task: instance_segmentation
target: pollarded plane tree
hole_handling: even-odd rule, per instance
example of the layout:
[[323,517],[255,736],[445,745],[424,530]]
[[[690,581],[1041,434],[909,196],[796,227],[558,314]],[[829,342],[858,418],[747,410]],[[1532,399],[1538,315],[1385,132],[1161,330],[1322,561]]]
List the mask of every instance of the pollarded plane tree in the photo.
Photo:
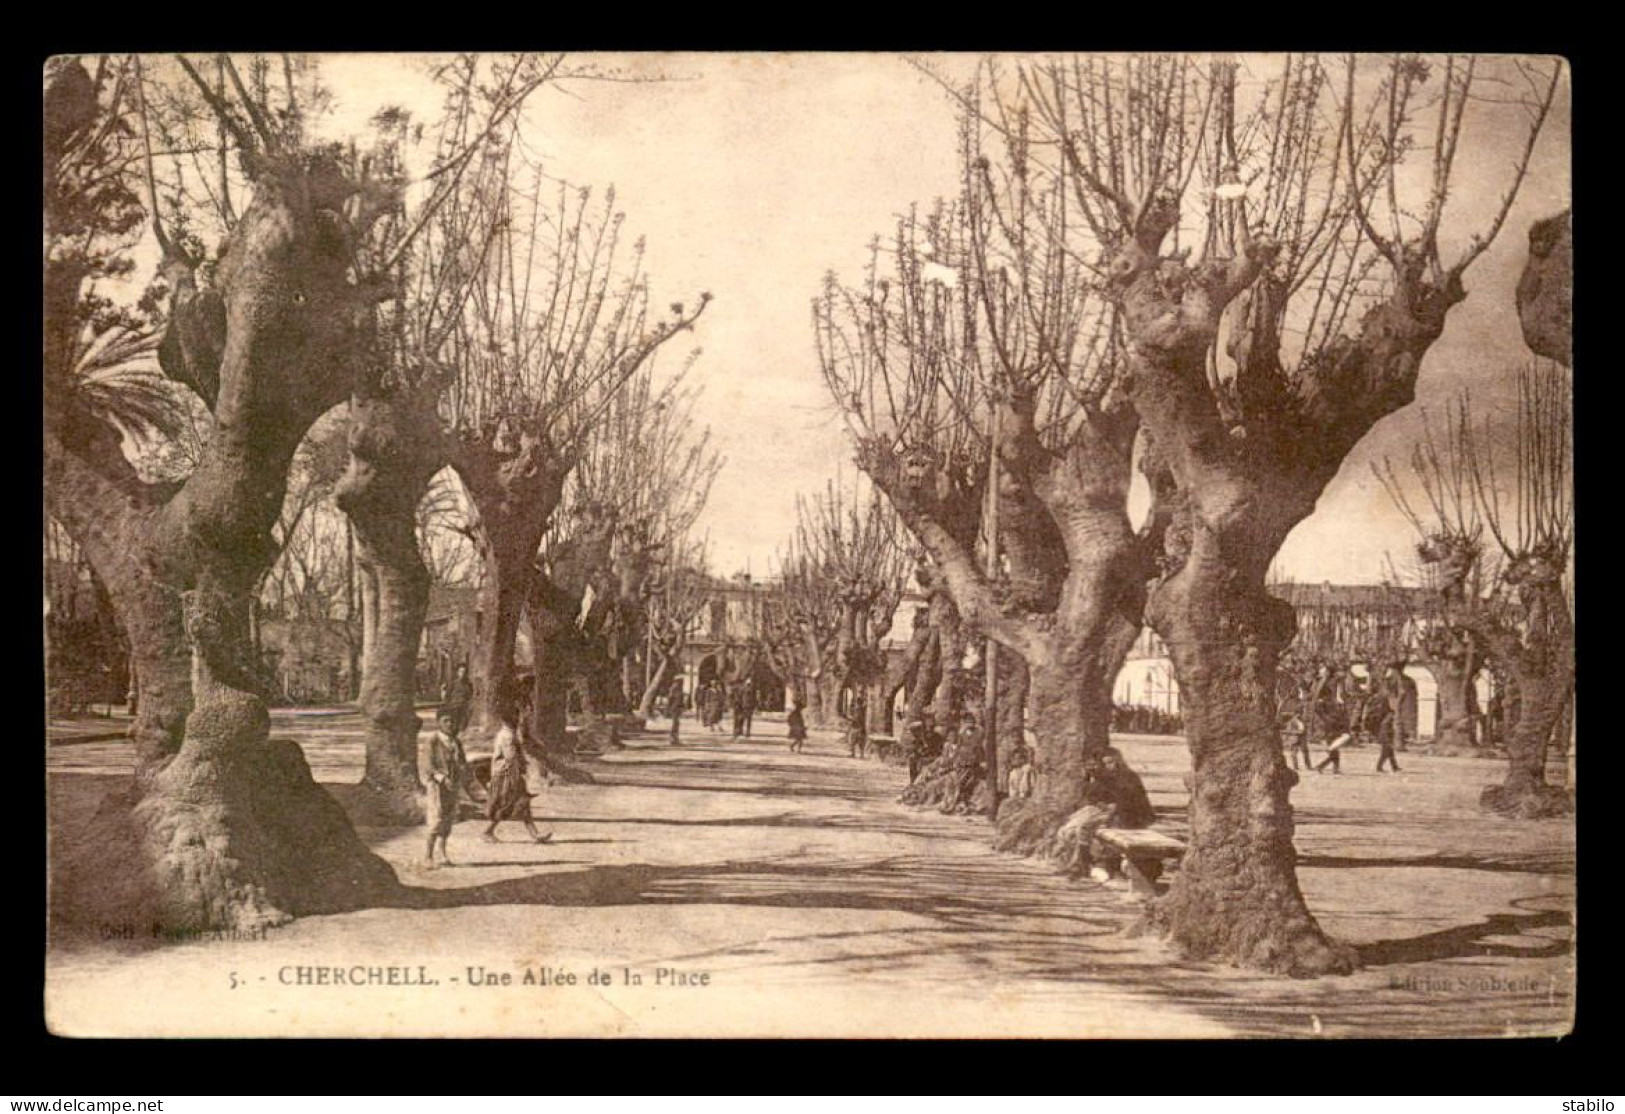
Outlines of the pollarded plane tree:
[[[797,501],[798,523],[785,576],[787,604],[809,655],[816,647],[817,657],[798,678],[816,685],[820,698],[813,706],[815,723],[828,723],[835,712],[844,716],[855,694],[862,694],[868,729],[879,721],[880,685],[885,676],[884,643],[906,588],[911,564],[896,513],[882,493],[871,488],[866,497],[854,487],[850,503],[832,481],[820,495]],[[815,614],[800,618],[806,603],[822,608],[823,625]]]
[[704,505],[722,461],[711,444],[709,430],[695,428],[693,410],[698,393],[685,385],[686,366],[670,377],[660,376],[651,360],[611,396],[595,419],[560,504],[543,538],[526,607],[534,663],[533,725],[537,739],[550,751],[564,746],[567,689],[575,690],[588,717],[633,711],[645,694],[632,682],[636,664],[648,648],[647,610],[663,576],[677,567],[673,561]]
[[622,243],[623,215],[616,210],[612,188],[597,201],[590,190],[551,182],[538,166],[525,166],[515,152],[513,185],[499,192],[502,232],[448,338],[443,364],[452,369],[446,411],[452,433],[452,462],[472,505],[472,524],[483,566],[480,606],[482,620],[473,665],[478,724],[489,726],[513,694],[515,640],[533,582],[537,554],[569,476],[589,444],[594,425],[615,396],[666,344],[691,328],[711,299],[706,292],[693,304],[672,303],[669,319],[653,310],[640,239],[627,250]]
[[[621,546],[616,578],[615,653],[620,660],[625,698],[645,720],[652,714],[654,703],[681,670],[682,656],[692,626],[711,599],[705,542],[692,540],[693,529],[725,460],[712,444],[710,430],[695,428],[693,410],[699,392],[675,381],[659,395],[651,397],[652,382],[646,378],[628,395],[628,415],[643,415],[627,425],[628,434],[641,425],[641,431],[623,453],[621,510],[629,531]],[[645,674],[641,683],[636,680],[639,663]]]
[[[423,816],[416,762],[419,720],[415,712],[418,650],[432,581],[419,539],[419,508],[454,454],[441,415],[443,397],[453,377],[453,333],[494,254],[506,245],[509,211],[501,199],[510,186],[511,153],[526,102],[539,88],[583,76],[565,66],[562,55],[457,56],[432,71],[445,93],[441,116],[429,130],[432,153],[422,179],[428,195],[409,223],[404,210],[387,215],[381,240],[389,249],[376,266],[395,278],[395,296],[381,307],[374,358],[357,373],[347,413],[348,469],[337,485],[336,501],[353,525],[362,617],[359,703],[367,721],[365,772],[352,806],[380,822],[413,823]],[[375,115],[374,170],[404,175],[408,160],[424,142],[425,129],[400,108],[386,108]]]
[[647,680],[637,706],[637,715],[646,720],[652,716],[659,697],[668,691],[672,680],[681,671],[683,654],[694,625],[713,599],[713,582],[706,569],[704,545],[680,539],[671,547],[669,555],[655,577],[645,585],[643,593],[648,643],[646,662]]
[[[957,411],[957,398],[973,396],[974,386],[957,352],[962,343],[957,331],[967,305],[951,261],[919,260],[923,244],[947,236],[958,213],[941,203],[922,219],[915,211],[899,222],[891,246],[875,237],[863,285],[856,290],[841,285],[832,271],[813,305],[814,331],[825,381],[859,443],[869,425],[887,422],[904,457],[901,467],[906,483],[931,486],[936,520],[968,551],[977,545],[988,463],[986,441],[980,438],[975,420]],[[960,707],[955,682],[965,647],[960,614],[939,563],[927,548],[916,560],[915,580],[928,599],[924,637],[917,617],[914,642],[923,642],[909,694],[910,723],[929,707],[945,727],[954,725]],[[840,603],[811,553],[793,553],[784,561],[789,639],[780,640],[800,651],[802,675],[823,680],[823,664],[839,635]],[[830,702],[828,694],[808,688],[815,713]],[[895,354],[888,339],[894,323],[904,338]],[[889,257],[899,261],[898,274],[890,274]],[[816,717],[823,723],[834,713],[832,708]]]
[[803,544],[799,529],[776,559],[779,570],[778,590],[764,603],[758,640],[768,665],[796,699],[805,705],[809,724],[825,727],[835,722],[839,703],[839,683],[833,659],[840,634],[842,616],[836,581],[824,574],[817,554]]
[[[1088,850],[1059,832],[1082,803],[1085,763],[1108,746],[1112,685],[1139,628],[1148,564],[1162,516],[1149,515],[1142,534],[1130,522],[1128,503],[1138,422],[1116,382],[1121,353],[1109,303],[1098,295],[1099,275],[1071,243],[1075,169],[1034,149],[1026,109],[982,108],[983,89],[959,93],[964,112],[961,197],[923,220],[902,222],[887,277],[880,278],[879,252],[866,289],[823,299],[819,323],[825,375],[859,442],[859,463],[892,500],[903,520],[931,554],[961,615],[1009,652],[1015,689],[1026,688],[1025,720],[1036,740],[1037,789],[1029,799],[999,812],[997,845],[1074,866]],[[991,435],[998,445],[998,560],[988,563],[982,520]],[[997,731],[1007,750],[1023,736],[1019,698],[999,706]],[[983,134],[993,129],[1003,135],[996,159],[984,152]],[[1004,75],[990,67],[982,85],[995,89]]]
[[[1547,755],[1552,744],[1566,745],[1566,712],[1574,691],[1575,655],[1572,598],[1573,509],[1572,466],[1572,399],[1566,373],[1551,365],[1534,363],[1519,368],[1516,419],[1511,430],[1488,421],[1477,427],[1467,395],[1454,404],[1443,431],[1430,427],[1412,455],[1408,477],[1387,463],[1377,472],[1388,492],[1416,529],[1418,562],[1432,569],[1445,622],[1476,640],[1515,696],[1502,737],[1509,760],[1504,782],[1485,788],[1481,800],[1486,809],[1523,817],[1561,815],[1573,809],[1571,795],[1546,780]],[[1496,549],[1486,554],[1485,529]]]
[[[47,496],[83,535],[131,635],[147,713],[138,727],[138,773],[129,810],[107,808],[97,818],[98,877],[110,878],[102,903],[160,924],[190,927],[242,927],[283,921],[299,913],[355,905],[394,885],[393,872],[358,840],[340,807],[314,782],[297,744],[272,738],[250,631],[250,608],[262,574],[275,555],[273,535],[294,453],[314,421],[347,397],[355,367],[367,356],[374,306],[389,293],[388,281],[359,264],[357,252],[386,208],[399,202],[400,182],[369,178],[346,150],[312,141],[305,127],[323,100],[312,66],[298,59],[216,57],[208,61],[128,62],[133,93],[113,110],[141,146],[123,170],[144,192],[170,298],[158,357],[165,376],[195,394],[210,416],[196,464],[181,482],[149,484],[132,475],[126,458],[82,410],[47,418]],[[63,167],[47,149],[47,175]]]
[[[1561,62],[1469,58],[1351,57],[1337,61],[1290,54],[1275,60],[1136,56],[1051,59],[1022,67],[1021,94],[1079,183],[1077,227],[1103,259],[1129,356],[1123,387],[1142,423],[1173,515],[1145,614],[1173,654],[1192,757],[1191,840],[1180,871],[1154,917],[1185,952],[1298,975],[1348,971],[1354,956],[1321,933],[1296,884],[1289,791],[1295,780],[1283,761],[1275,724],[1276,664],[1293,631],[1291,609],[1266,592],[1267,570],[1290,531],[1308,516],[1343,461],[1376,422],[1411,402],[1423,358],[1466,293],[1463,275],[1495,239],[1520,188],[1563,77]],[[1505,179],[1467,184],[1451,180],[1461,145],[1492,142],[1506,142]],[[1471,215],[1446,227],[1445,214],[1466,208]]]
[[[710,429],[696,427],[694,412],[700,390],[686,385],[679,375],[657,391],[651,366],[623,392],[597,432],[613,435],[609,467],[594,469],[592,486],[614,507],[619,527],[612,556],[612,577],[605,589],[598,634],[605,654],[618,667],[621,703],[629,710],[652,698],[658,674],[677,668],[681,642],[705,598],[697,574],[703,571],[703,549],[688,540],[725,460],[712,444]],[[676,635],[678,646],[650,638],[653,623],[666,636]],[[651,646],[663,657],[659,667],[648,658]],[[649,676],[646,684],[636,680],[640,665]]]

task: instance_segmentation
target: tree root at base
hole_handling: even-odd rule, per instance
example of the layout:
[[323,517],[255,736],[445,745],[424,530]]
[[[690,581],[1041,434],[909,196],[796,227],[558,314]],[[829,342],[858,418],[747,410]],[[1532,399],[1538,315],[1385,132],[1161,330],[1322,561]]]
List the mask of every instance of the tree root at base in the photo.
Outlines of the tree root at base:
[[1133,932],[1138,935],[1154,935],[1167,941],[1186,959],[1223,961],[1242,967],[1298,978],[1351,974],[1359,966],[1356,950],[1325,935],[1298,901],[1277,893],[1246,894],[1224,889],[1222,899],[1189,884],[1181,877],[1169,894],[1148,904]]
[[56,914],[64,922],[125,924],[156,932],[259,929],[284,923],[296,916],[350,910],[381,903],[401,888],[391,867],[361,842],[340,804],[311,778],[302,750],[290,740],[268,740],[237,753],[196,757],[185,748],[152,778],[138,800],[133,789],[106,797],[68,864]]
[[1564,817],[1573,814],[1575,805],[1567,789],[1547,784],[1542,784],[1525,788],[1515,788],[1499,784],[1486,787],[1480,795],[1480,807],[1497,814],[1517,819],[1543,819]]

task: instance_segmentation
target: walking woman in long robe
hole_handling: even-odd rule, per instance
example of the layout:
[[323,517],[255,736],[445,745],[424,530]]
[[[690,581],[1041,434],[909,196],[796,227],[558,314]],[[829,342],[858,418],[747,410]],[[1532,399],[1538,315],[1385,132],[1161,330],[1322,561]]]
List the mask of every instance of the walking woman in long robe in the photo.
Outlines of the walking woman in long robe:
[[488,824],[482,838],[487,842],[497,842],[496,829],[499,823],[506,820],[519,820],[535,842],[542,843],[551,839],[551,833],[539,833],[531,814],[531,796],[526,783],[527,762],[518,732],[507,716],[493,739],[492,769],[486,813]]

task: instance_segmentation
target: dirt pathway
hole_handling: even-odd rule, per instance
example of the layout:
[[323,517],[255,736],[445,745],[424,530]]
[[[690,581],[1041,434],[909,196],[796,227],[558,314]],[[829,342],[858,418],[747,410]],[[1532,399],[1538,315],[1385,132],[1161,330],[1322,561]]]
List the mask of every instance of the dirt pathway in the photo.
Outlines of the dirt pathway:
[[[511,823],[497,845],[480,843],[476,822],[460,824],[451,842],[458,868],[422,872],[420,830],[365,832],[409,887],[396,907],[301,920],[253,941],[108,941],[59,947],[49,960],[49,1015],[57,1032],[300,1035],[973,1036],[1445,1035],[1556,1032],[1566,1027],[1572,982],[1573,829],[1566,824],[1514,825],[1480,817],[1470,803],[1493,764],[1412,758],[1404,775],[1386,780],[1346,762],[1342,778],[1311,775],[1296,793],[1304,891],[1330,931],[1360,946],[1367,967],[1351,978],[1295,982],[1172,960],[1159,944],[1122,935],[1137,912],[1118,890],[1071,882],[988,850],[985,821],[910,811],[892,803],[905,778],[898,768],[843,757],[834,738],[816,735],[806,754],[787,753],[780,723],[767,723],[768,738],[736,743],[690,732],[679,749],[652,735],[591,765],[600,784],[551,790],[537,805],[553,842],[535,846]],[[68,831],[127,762],[111,743],[52,748],[53,822]],[[352,782],[360,773],[358,724],[351,718],[278,722],[303,742],[319,779]],[[1124,739],[1171,831],[1182,823],[1184,751],[1178,739]]]

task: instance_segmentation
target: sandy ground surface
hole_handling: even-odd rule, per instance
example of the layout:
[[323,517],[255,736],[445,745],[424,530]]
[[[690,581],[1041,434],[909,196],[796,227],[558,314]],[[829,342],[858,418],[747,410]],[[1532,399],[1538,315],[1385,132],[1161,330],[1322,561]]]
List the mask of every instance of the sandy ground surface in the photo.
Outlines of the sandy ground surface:
[[[46,1009],[53,1032],[76,1035],[886,1036],[1427,1036],[1560,1034],[1569,1028],[1574,982],[1574,837],[1571,823],[1494,820],[1475,808],[1479,787],[1500,777],[1496,762],[1407,756],[1402,775],[1375,775],[1373,753],[1353,751],[1341,776],[1309,774],[1294,793],[1303,890],[1326,930],[1358,947],[1364,967],[1352,977],[1290,980],[1177,960],[1158,942],[1124,935],[1139,911],[1119,887],[1072,882],[989,850],[985,821],[910,810],[893,802],[906,777],[897,767],[847,758],[832,736],[816,733],[805,754],[787,753],[782,721],[764,720],[748,743],[688,729],[680,749],[653,733],[589,766],[600,784],[551,790],[536,805],[551,844],[527,843],[519,824],[503,825],[502,844],[482,844],[477,822],[459,824],[451,843],[456,869],[420,870],[421,829],[363,830],[409,888],[394,907],[302,919],[255,940],[160,943],[147,939],[58,941],[47,960]],[[54,849],[59,850],[104,793],[129,775],[130,747],[89,722],[54,728],[48,754]],[[274,731],[300,740],[319,781],[354,782],[361,772],[360,723],[353,715],[277,714]],[[1187,752],[1177,738],[1124,736],[1119,744],[1145,779],[1168,832],[1183,833]]]

